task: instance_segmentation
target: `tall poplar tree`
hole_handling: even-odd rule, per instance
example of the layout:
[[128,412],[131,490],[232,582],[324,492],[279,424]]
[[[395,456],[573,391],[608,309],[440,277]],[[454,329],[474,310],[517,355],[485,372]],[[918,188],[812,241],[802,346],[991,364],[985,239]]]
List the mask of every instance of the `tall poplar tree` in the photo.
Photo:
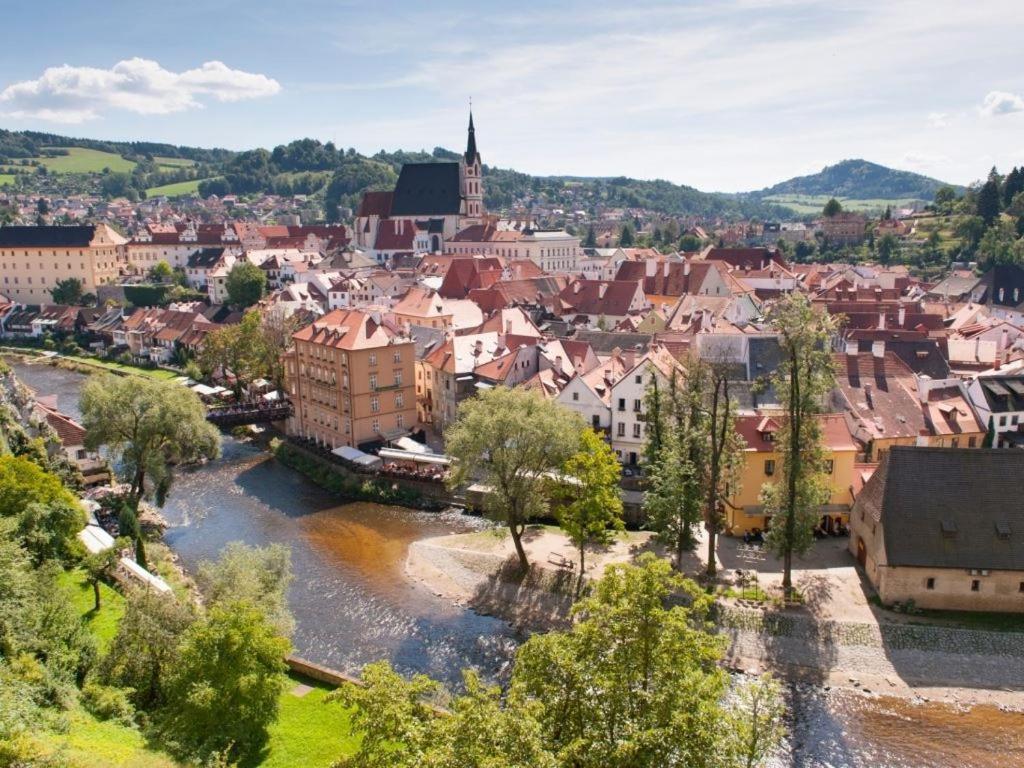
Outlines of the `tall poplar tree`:
[[830,345],[831,338],[838,326],[839,319],[813,306],[805,295],[794,291],[777,303],[768,313],[768,321],[778,330],[783,359],[771,379],[784,410],[776,441],[783,460],[779,482],[763,486],[761,497],[766,513],[772,517],[772,525],[767,537],[768,547],[783,560],[783,588],[787,598],[792,592],[792,573],[793,555],[806,553],[813,542],[812,528],[822,505],[828,502],[831,491],[825,469],[825,453],[822,441],[821,423],[817,416],[823,409],[823,402],[835,383]]

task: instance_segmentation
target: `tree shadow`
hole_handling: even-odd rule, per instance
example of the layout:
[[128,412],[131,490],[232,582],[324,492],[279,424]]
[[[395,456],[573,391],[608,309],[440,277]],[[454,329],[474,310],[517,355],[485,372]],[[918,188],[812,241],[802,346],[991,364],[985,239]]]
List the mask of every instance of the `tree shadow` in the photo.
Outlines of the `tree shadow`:
[[556,571],[533,564],[524,573],[521,569],[518,558],[514,554],[504,560],[496,571],[488,576],[476,589],[468,602],[469,607],[478,613],[499,617],[507,621],[519,630],[544,630],[568,626],[570,609],[574,601],[578,575],[575,570],[564,569]]

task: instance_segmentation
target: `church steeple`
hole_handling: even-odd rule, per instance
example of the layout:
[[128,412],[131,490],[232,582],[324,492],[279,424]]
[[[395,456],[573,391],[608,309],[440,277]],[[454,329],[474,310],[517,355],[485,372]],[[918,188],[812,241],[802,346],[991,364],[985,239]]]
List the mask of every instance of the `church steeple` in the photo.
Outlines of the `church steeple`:
[[475,130],[473,120],[472,112],[470,109],[469,118],[467,146],[465,154],[465,161],[467,165],[472,165],[479,162],[479,155],[476,144],[475,137]]

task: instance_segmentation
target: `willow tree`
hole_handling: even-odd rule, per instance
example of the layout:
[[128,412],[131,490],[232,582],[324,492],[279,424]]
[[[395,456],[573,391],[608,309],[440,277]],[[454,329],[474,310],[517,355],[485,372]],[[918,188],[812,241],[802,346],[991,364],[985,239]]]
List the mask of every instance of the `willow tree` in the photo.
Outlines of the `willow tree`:
[[529,568],[529,561],[521,539],[530,520],[548,513],[553,489],[550,479],[578,449],[584,424],[576,414],[530,390],[496,387],[462,403],[456,420],[445,433],[446,450],[455,461],[449,483],[456,488],[470,482],[479,482],[488,487],[483,501],[485,509],[508,526],[523,573]]
[[158,381],[139,376],[119,377],[105,374],[91,378],[83,388],[80,405],[83,424],[86,430],[86,447],[91,450],[106,447],[124,479],[130,484],[129,497],[132,508],[136,510],[141,499],[152,498],[161,507],[172,484],[175,465],[217,457],[219,453],[219,432],[206,421],[204,406],[192,391],[174,382]]
[[805,295],[793,292],[778,302],[768,313],[768,319],[778,332],[782,359],[770,380],[784,409],[776,441],[782,461],[779,481],[762,487],[761,498],[766,514],[772,516],[772,525],[767,537],[768,547],[783,560],[783,588],[787,597],[792,593],[792,555],[805,553],[813,543],[813,527],[821,507],[830,498],[830,487],[825,468],[826,455],[822,441],[821,421],[818,416],[835,381],[830,343],[840,320],[813,306]]

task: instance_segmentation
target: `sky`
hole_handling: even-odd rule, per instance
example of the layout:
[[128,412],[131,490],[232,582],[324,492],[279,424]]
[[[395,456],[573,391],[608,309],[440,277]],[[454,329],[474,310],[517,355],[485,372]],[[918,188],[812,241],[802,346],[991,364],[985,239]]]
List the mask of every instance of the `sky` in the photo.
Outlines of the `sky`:
[[1024,19],[1019,0],[726,0],[718,2],[581,2],[322,1],[214,0],[143,3],[114,0],[54,0],[49,4],[11,3],[5,8],[0,61],[0,127],[115,140],[144,140],[235,149],[272,146],[308,136],[370,154],[381,149],[462,149],[470,99],[484,163],[536,174],[661,178],[711,191],[753,191],[848,158],[860,158],[962,184],[984,177],[993,164],[1004,170],[1024,162]]

